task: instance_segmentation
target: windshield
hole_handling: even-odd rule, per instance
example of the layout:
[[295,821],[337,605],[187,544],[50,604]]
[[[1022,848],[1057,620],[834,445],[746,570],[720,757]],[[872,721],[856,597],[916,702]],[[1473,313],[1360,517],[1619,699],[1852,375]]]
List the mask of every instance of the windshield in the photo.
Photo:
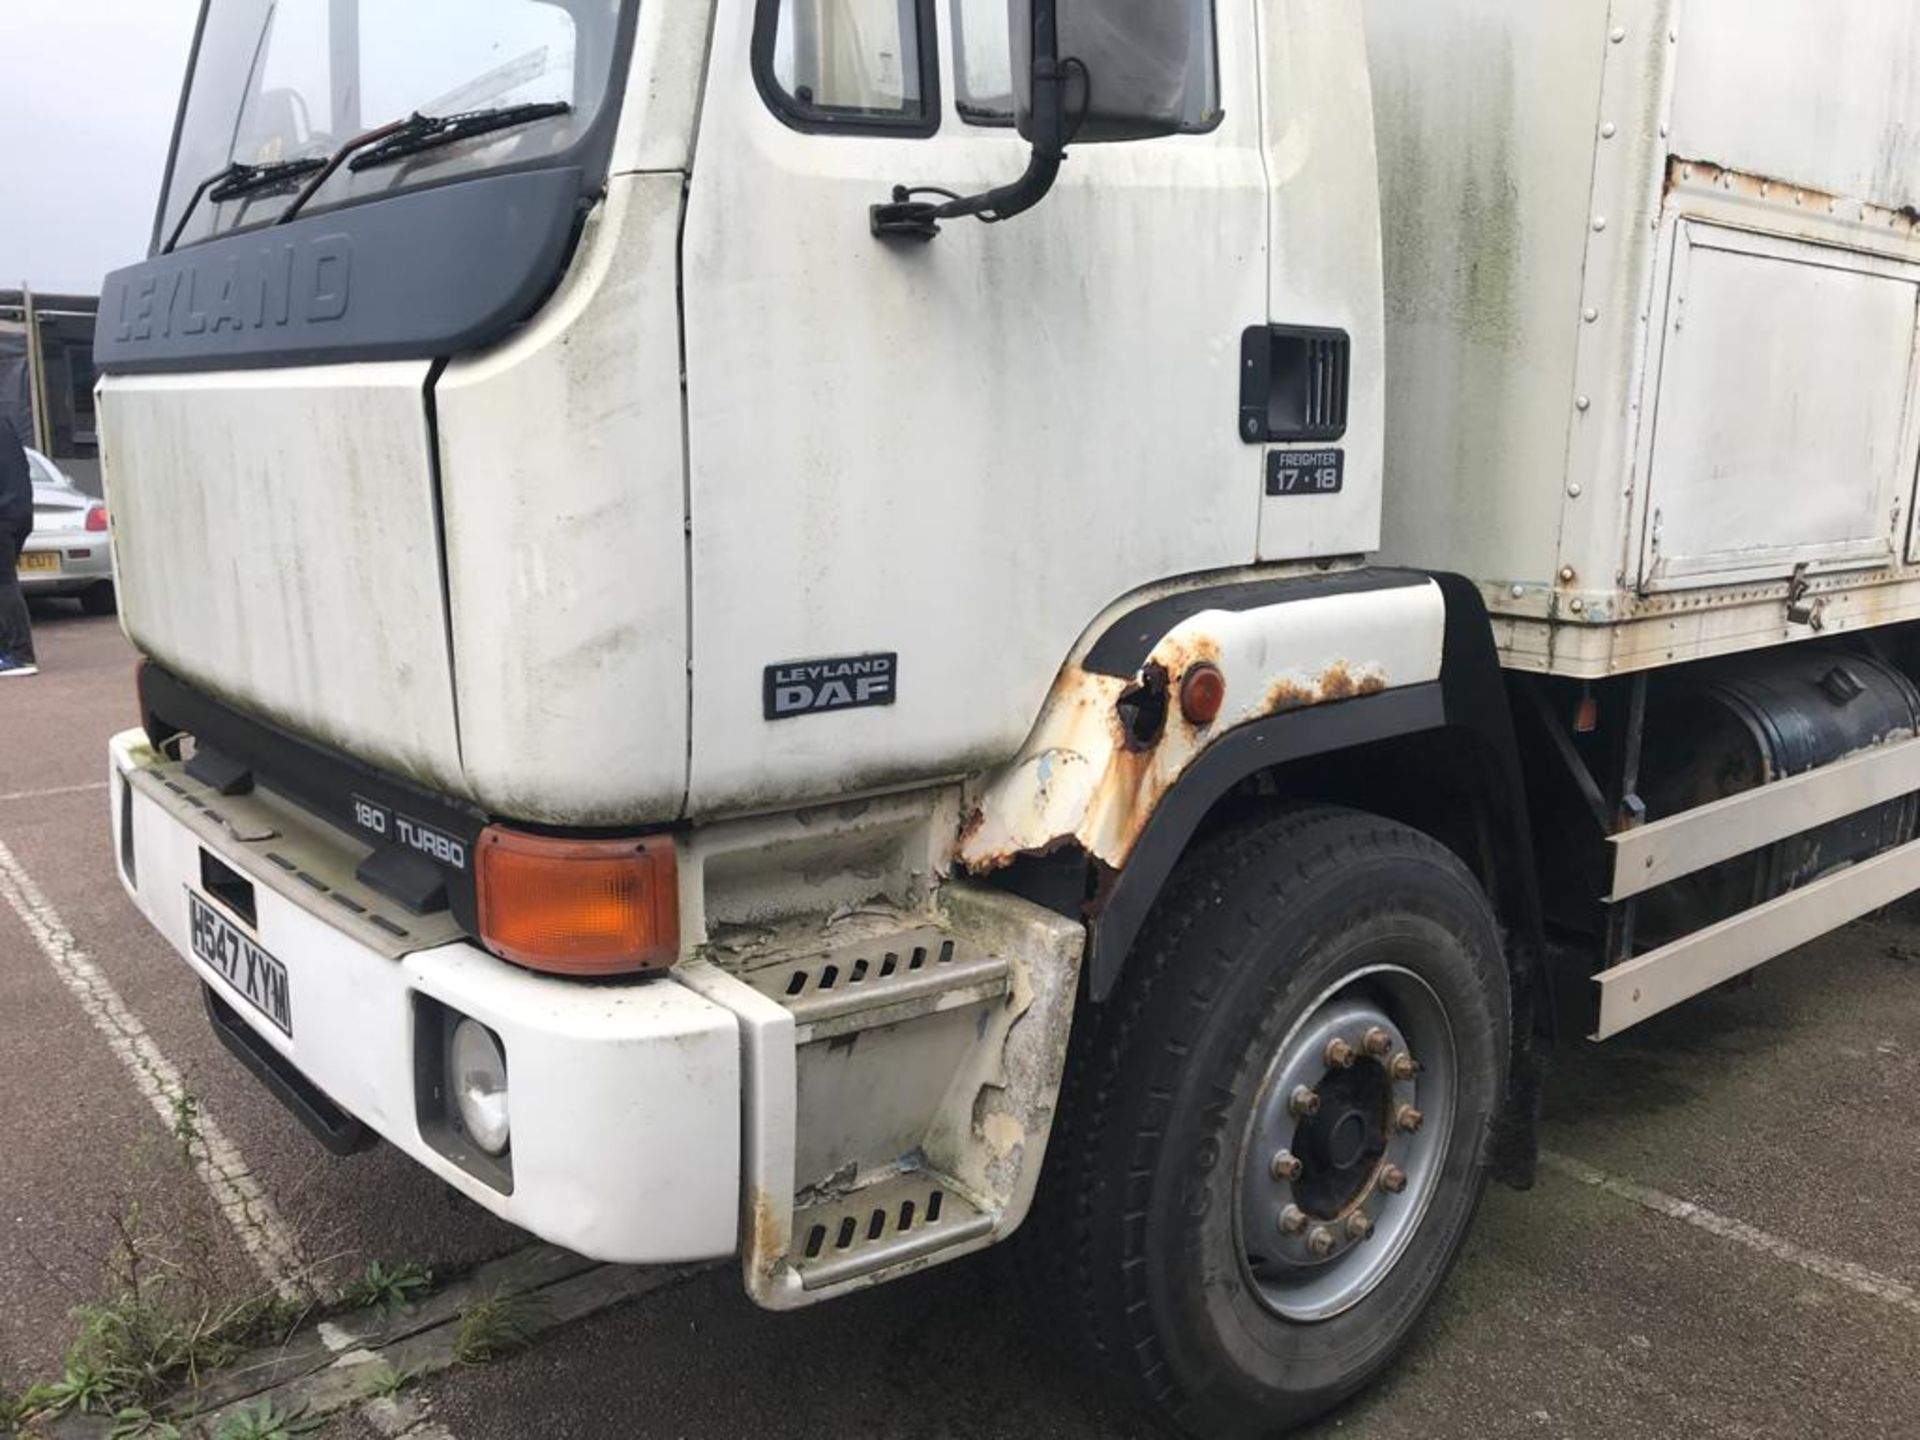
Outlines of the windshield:
[[[565,111],[421,151],[396,163],[336,171],[301,213],[483,170],[556,161],[589,133],[606,100],[622,0],[208,0],[158,229],[161,240],[172,234],[201,183],[232,164],[255,166],[327,156],[353,137],[416,113],[439,117],[507,106],[564,104]],[[293,173],[284,181],[218,200],[210,193],[192,208],[179,245],[272,220],[288,205],[308,176]]]

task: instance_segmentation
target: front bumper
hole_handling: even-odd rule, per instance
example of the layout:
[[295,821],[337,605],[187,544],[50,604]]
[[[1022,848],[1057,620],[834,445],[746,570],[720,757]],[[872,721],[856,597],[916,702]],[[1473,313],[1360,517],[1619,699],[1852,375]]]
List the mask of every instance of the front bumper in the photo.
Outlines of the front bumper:
[[[113,578],[110,542],[108,535],[89,533],[79,537],[63,534],[58,538],[37,536],[29,539],[23,550],[18,576],[23,592],[31,594],[62,594],[77,593],[93,585]],[[57,555],[59,563],[57,569],[24,568],[32,563],[29,556]]]
[[[198,786],[154,751],[139,730],[110,741],[113,825],[123,884],[140,910],[252,1033],[338,1107],[493,1213],[545,1239],[596,1259],[626,1263],[680,1261],[732,1254],[738,1248],[742,1095],[740,1026],[735,1013],[667,975],[627,984],[590,984],[541,976],[500,960],[441,926],[421,925],[417,950],[374,931],[350,908],[352,871],[366,847],[267,792],[228,798]],[[420,1099],[438,1084],[420,1016],[437,1006],[482,1021],[500,1037],[507,1060],[512,1126],[509,1175],[488,1180],[457,1160]],[[191,952],[188,895],[205,895],[203,854],[251,881],[255,919],[239,928],[286,967],[292,1034],[284,1035],[219,972]]]

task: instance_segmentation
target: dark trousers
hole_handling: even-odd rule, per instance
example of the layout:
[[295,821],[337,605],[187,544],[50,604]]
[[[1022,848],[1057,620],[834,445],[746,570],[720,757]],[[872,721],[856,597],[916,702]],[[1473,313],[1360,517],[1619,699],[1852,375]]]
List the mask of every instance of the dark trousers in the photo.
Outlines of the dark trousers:
[[34,663],[35,658],[29,613],[18,581],[17,560],[26,538],[25,532],[0,533],[0,655],[22,663]]

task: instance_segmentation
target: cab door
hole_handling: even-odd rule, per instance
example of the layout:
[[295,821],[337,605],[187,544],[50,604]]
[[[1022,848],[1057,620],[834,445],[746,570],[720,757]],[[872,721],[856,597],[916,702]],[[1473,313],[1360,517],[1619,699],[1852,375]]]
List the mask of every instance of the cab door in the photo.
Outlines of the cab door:
[[[952,220],[929,242],[879,240],[869,230],[869,208],[904,183],[972,193],[1019,175],[1028,153],[1010,127],[1005,0],[719,0],[682,243],[687,369],[693,678],[690,812],[752,808],[980,769],[1014,753],[1076,638],[1118,597],[1160,579],[1253,560],[1261,508],[1261,451],[1237,436],[1241,331],[1267,318],[1269,222],[1255,59],[1255,0],[1224,0],[1195,10],[1207,69],[1186,133],[1154,141],[1072,147],[1054,192],[1035,209],[998,225]],[[860,703],[775,713],[773,667],[889,657],[889,684],[869,683]]]

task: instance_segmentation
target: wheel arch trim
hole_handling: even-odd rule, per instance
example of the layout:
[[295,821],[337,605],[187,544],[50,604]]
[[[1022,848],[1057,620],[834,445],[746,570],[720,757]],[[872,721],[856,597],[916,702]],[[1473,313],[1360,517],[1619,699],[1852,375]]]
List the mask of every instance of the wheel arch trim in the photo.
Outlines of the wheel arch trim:
[[1457,575],[1432,574],[1446,607],[1437,679],[1274,715],[1226,731],[1197,754],[1147,816],[1124,864],[1118,867],[1092,919],[1087,975],[1090,998],[1101,1002],[1112,993],[1137,935],[1170,875],[1213,806],[1243,781],[1279,765],[1390,739],[1450,731],[1470,739],[1481,762],[1478,782],[1492,834],[1488,865],[1501,882],[1494,902],[1502,920],[1528,956],[1516,968],[1534,970],[1542,948],[1540,905],[1524,786],[1505,689],[1483,600],[1473,583]]
[[[1016,756],[973,782],[952,857],[973,875],[990,874],[1025,860],[1074,847],[1111,872],[1124,869],[1145,825],[1201,754],[1251,723],[1436,680],[1440,674],[1444,605],[1429,577],[1404,571],[1351,571],[1277,577],[1255,570],[1225,584],[1215,575],[1196,588],[1144,595],[1114,607],[1087,635],[1057,676],[1026,741]],[[1203,670],[1214,672],[1214,704],[1201,710],[1185,704],[1186,682]]]
[[1154,810],[1125,865],[1120,868],[1093,920],[1087,972],[1090,996],[1099,1003],[1112,993],[1139,931],[1170,876],[1213,806],[1243,781],[1276,766],[1400,736],[1437,729],[1446,723],[1440,683],[1428,682],[1319,708],[1285,714],[1237,728],[1203,751]]

